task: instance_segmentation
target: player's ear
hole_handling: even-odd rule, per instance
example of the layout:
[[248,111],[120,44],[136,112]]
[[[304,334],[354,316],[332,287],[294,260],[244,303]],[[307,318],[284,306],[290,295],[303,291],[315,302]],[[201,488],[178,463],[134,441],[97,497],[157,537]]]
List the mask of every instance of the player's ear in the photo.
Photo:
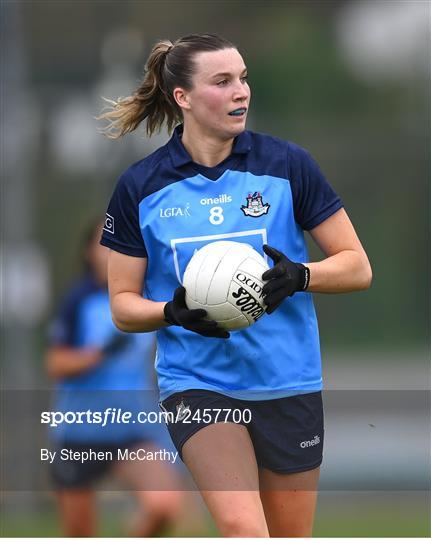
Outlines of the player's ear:
[[181,109],[189,110],[190,108],[190,102],[188,93],[182,88],[180,87],[176,87],[173,91],[173,96],[176,102]]

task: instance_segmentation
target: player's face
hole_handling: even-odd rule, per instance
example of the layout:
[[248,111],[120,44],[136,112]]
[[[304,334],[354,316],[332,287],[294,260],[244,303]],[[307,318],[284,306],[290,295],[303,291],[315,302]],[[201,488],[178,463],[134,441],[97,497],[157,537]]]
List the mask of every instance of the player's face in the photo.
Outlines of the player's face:
[[186,111],[185,122],[189,119],[205,133],[217,136],[223,139],[235,137],[245,129],[247,114],[250,101],[250,90],[247,80],[247,70],[242,57],[235,48],[216,51],[198,53],[194,59],[196,71],[193,80],[193,89],[187,93],[189,107]]

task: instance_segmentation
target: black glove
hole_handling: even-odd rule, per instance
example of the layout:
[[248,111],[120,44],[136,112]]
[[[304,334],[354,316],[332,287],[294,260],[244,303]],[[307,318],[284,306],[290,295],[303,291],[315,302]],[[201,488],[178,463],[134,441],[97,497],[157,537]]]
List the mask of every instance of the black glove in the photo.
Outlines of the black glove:
[[116,332],[110,339],[102,348],[101,351],[104,356],[112,355],[118,352],[129,344],[131,340],[130,334],[122,332],[120,333]]
[[219,327],[216,322],[202,319],[208,314],[204,309],[188,309],[185,302],[185,297],[186,291],[184,287],[178,287],[175,291],[173,300],[167,303],[164,308],[165,321],[173,325],[180,326],[186,329],[206,337],[229,338],[230,334],[226,330]]
[[287,297],[291,296],[298,291],[304,291],[308,287],[310,276],[310,270],[302,264],[293,262],[287,258],[284,254],[273,248],[267,245],[263,245],[263,251],[274,261],[274,266],[263,273],[262,278],[265,281],[270,280],[264,286],[262,291],[264,295],[264,302],[267,306],[266,314],[271,314],[282,302]]

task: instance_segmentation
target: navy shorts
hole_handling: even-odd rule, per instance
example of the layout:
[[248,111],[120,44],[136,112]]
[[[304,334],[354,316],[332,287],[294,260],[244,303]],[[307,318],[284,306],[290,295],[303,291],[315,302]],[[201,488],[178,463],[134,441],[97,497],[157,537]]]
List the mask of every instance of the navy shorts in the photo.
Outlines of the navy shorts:
[[[52,479],[57,489],[66,489],[89,488],[109,471],[117,461],[116,457],[118,450],[133,449],[141,444],[143,440],[111,444],[92,444],[72,442],[57,443],[54,449],[56,452],[55,458],[51,466],[51,473]],[[106,455],[108,459],[93,459],[82,462],[78,460],[62,459],[62,450],[65,457],[69,457],[69,452],[77,452],[80,453],[94,451],[98,456],[100,452]],[[112,461],[110,458],[110,452],[112,455]]]
[[195,433],[206,426],[218,422],[233,422],[246,426],[254,448],[258,466],[279,473],[288,473],[301,472],[318,467],[322,461],[324,429],[322,396],[320,391],[271,400],[253,401],[236,399],[215,392],[204,390],[188,390],[170,396],[159,405],[166,412],[167,426],[173,442],[182,459],[182,446]]

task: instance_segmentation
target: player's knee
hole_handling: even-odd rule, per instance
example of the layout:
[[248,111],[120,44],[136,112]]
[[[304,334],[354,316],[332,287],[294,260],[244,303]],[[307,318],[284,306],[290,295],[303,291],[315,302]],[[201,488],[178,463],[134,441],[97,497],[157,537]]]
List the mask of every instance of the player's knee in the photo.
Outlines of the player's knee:
[[269,536],[266,524],[267,523],[261,522],[251,515],[246,515],[239,517],[236,515],[231,515],[227,514],[222,518],[218,524],[221,534],[226,537],[267,537]]
[[69,523],[64,529],[63,534],[68,537],[79,538],[85,538],[92,537],[96,534],[93,526],[86,523],[79,523],[77,522],[72,524]]
[[167,520],[172,521],[177,520],[180,516],[182,511],[183,499],[181,492],[178,491],[174,492],[165,493],[161,506],[163,507],[163,514]]
[[173,491],[175,492],[161,492],[146,498],[143,504],[147,513],[153,517],[156,518],[167,521],[175,521],[181,513],[182,501],[182,496],[181,492]]

